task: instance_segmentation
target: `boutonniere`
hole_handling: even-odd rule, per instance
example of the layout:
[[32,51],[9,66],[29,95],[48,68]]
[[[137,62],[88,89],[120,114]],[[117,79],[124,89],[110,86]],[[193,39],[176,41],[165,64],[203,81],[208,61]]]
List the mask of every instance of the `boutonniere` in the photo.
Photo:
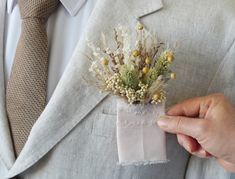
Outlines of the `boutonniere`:
[[[117,106],[117,138],[119,163],[124,165],[129,164],[149,164],[163,162],[167,161],[165,143],[165,134],[156,124],[156,120],[160,115],[164,115],[164,109],[166,97],[166,87],[168,80],[176,78],[176,74],[172,72],[170,68],[174,60],[174,50],[169,48],[163,43],[158,41],[156,36],[147,31],[142,24],[137,24],[136,33],[134,37],[125,27],[119,26],[114,29],[113,39],[107,39],[103,33],[101,37],[102,46],[96,47],[90,42],[89,45],[93,52],[92,63],[89,70],[94,77],[92,83],[102,91],[108,92],[112,95],[120,97]],[[114,44],[115,48],[110,48],[107,44],[110,43]]]

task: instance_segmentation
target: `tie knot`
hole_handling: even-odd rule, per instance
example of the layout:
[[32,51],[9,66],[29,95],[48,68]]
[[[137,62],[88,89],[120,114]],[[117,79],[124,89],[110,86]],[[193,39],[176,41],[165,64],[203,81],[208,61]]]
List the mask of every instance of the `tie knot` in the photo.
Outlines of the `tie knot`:
[[19,4],[21,16],[22,19],[27,18],[48,18],[58,6],[59,2],[59,0],[19,0]]

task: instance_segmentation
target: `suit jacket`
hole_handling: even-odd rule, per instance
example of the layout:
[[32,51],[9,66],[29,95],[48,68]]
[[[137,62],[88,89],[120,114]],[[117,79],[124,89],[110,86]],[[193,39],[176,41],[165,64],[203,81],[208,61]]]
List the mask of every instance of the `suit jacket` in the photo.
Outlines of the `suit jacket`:
[[235,42],[235,0],[145,0],[106,0],[98,1],[87,25],[86,33],[79,42],[69,63],[54,93],[45,109],[33,127],[25,146],[16,161],[13,154],[13,150],[5,108],[5,90],[3,74],[3,61],[4,20],[6,0],[1,0],[0,5],[0,147],[0,179],[7,179],[18,175],[25,179],[78,179],[94,179],[98,178],[107,179],[169,179],[181,179],[185,177],[190,179],[209,178],[217,179],[230,178],[230,174],[217,165],[214,160],[204,160],[192,157],[188,163],[189,156],[177,143],[175,136],[167,135],[167,151],[170,162],[166,164],[143,166],[128,166],[124,167],[117,165],[117,150],[115,132],[116,110],[116,99],[98,91],[83,80],[88,71],[89,63],[85,54],[91,54],[86,44],[86,37],[99,46],[101,32],[105,33],[108,39],[113,39],[113,29],[119,24],[134,29],[138,21],[142,22],[146,28],[157,33],[161,40],[170,44],[177,42],[180,44],[177,51],[174,69],[177,73],[178,79],[169,85],[167,107],[189,97],[205,95],[214,92],[223,92],[235,103]]

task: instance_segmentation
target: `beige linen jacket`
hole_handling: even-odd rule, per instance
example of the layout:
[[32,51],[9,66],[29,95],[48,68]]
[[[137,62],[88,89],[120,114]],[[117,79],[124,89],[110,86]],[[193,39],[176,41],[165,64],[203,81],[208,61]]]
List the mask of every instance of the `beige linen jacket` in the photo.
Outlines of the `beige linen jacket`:
[[177,143],[175,136],[167,135],[167,151],[170,162],[166,164],[143,166],[130,166],[124,167],[117,165],[117,151],[115,131],[116,113],[116,99],[105,94],[100,93],[83,80],[83,76],[87,74],[89,63],[85,54],[90,54],[86,42],[86,37],[98,45],[100,41],[101,32],[105,33],[108,39],[113,39],[113,29],[119,24],[134,29],[138,21],[142,22],[148,30],[156,32],[162,41],[172,44],[176,42],[180,44],[177,50],[174,70],[177,74],[177,80],[169,84],[167,107],[187,98],[204,95],[214,92],[222,92],[226,95],[235,103],[235,0],[102,0],[98,1],[90,18],[86,29],[86,33],[79,42],[67,67],[53,95],[45,109],[33,127],[27,142],[19,157],[15,161],[6,113],[5,105],[4,66],[4,34],[6,6],[6,0],[1,0],[0,5],[0,179],[5,179],[20,175],[22,179],[181,179],[185,178],[192,179],[228,179],[232,176],[216,164],[214,160],[204,160],[193,157],[189,160],[189,155]]

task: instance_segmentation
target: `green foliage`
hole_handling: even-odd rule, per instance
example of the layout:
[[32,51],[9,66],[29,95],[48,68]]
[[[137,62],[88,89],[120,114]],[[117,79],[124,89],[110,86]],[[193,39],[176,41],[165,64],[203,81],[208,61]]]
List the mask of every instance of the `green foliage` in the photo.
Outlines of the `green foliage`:
[[139,88],[138,83],[139,85],[139,73],[138,69],[136,69],[130,65],[123,65],[120,70],[119,72],[121,76],[121,78],[125,85],[133,89],[137,90]]
[[165,53],[164,53],[158,58],[160,59],[157,59],[155,64],[153,68],[152,67],[146,75],[144,79],[145,84],[148,84],[150,87],[154,81],[158,79],[157,78],[161,75],[165,76],[168,73],[170,73],[169,66],[170,66],[169,62],[165,59]]

